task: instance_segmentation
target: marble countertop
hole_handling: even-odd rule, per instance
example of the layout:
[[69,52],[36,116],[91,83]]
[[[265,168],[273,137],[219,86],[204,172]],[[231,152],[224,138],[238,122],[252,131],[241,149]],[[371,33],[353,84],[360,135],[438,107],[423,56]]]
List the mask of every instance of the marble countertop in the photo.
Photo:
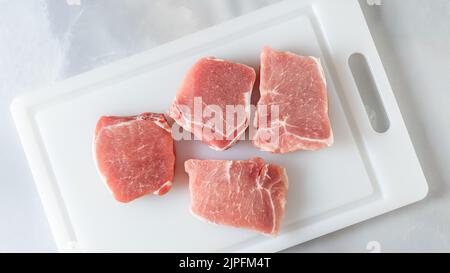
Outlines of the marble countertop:
[[[90,1],[76,0],[59,1],[41,0],[31,1],[20,0],[1,2],[0,14],[0,144],[0,251],[57,251],[9,111],[9,105],[13,97],[50,85],[54,82],[144,50],[275,2],[277,0],[229,0],[215,1],[165,0],[146,1],[142,0],[112,2],[103,0]],[[450,1],[444,0],[423,1],[419,0],[381,0],[381,5],[367,5],[371,1],[359,0],[387,73],[430,188],[428,197],[420,202],[291,248],[285,252],[367,252],[371,249],[389,252],[394,251],[450,251],[450,191],[450,174],[446,169],[450,164],[450,64]]]

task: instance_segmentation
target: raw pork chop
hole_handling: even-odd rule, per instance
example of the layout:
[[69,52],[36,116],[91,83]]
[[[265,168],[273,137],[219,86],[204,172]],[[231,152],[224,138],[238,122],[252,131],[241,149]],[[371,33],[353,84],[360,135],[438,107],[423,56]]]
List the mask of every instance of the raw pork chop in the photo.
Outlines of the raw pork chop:
[[[265,46],[261,55],[260,98],[254,122],[257,130],[252,143],[261,150],[277,153],[284,153],[299,150],[317,150],[332,145],[333,141],[333,136],[328,115],[328,107],[326,83],[323,71],[318,59],[311,57],[299,56],[289,52],[280,52]],[[269,106],[278,106],[278,117],[273,110]]]
[[191,194],[191,210],[193,214],[209,222],[237,227],[252,229],[265,234],[274,235],[278,234],[284,214],[288,184],[288,179],[284,168],[273,164],[265,164],[262,158],[256,158],[249,160],[236,161],[218,160],[189,160],[185,162],[185,169],[189,176],[189,186]]
[[98,169],[115,198],[121,202],[128,202],[146,194],[151,193],[162,195],[170,190],[174,176],[175,156],[174,145],[170,128],[163,114],[144,113],[137,116],[126,117],[104,116],[100,118],[96,126],[94,143],[95,147],[95,157]]
[[[174,101],[169,111],[169,115],[181,126],[186,130],[191,132],[198,138],[215,150],[224,150],[230,147],[245,131],[248,126],[250,115],[250,97],[256,75],[254,69],[245,65],[226,61],[210,57],[206,57],[199,60],[189,71],[185,77]],[[235,107],[235,111],[228,111],[228,117],[226,113],[227,106]]]

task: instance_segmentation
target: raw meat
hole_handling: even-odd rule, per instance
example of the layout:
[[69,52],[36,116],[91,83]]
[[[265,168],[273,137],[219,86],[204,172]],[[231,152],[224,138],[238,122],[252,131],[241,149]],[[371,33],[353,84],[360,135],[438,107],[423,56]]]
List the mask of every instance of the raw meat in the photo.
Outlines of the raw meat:
[[189,185],[191,196],[191,210],[193,214],[209,222],[254,230],[265,234],[272,235],[278,234],[284,214],[288,184],[288,179],[284,168],[273,164],[265,164],[262,158],[256,158],[249,160],[236,161],[220,160],[196,160],[192,159],[185,162],[185,169],[189,176]]
[[[299,56],[289,52],[280,52],[265,46],[261,55],[261,68],[260,89],[261,97],[258,104],[254,122],[257,131],[253,139],[253,144],[261,150],[277,153],[285,153],[297,150],[317,150],[332,145],[333,141],[333,136],[328,115],[328,105],[326,84],[324,74],[318,59],[313,57]],[[278,111],[271,108],[273,106],[278,106]]]
[[[211,57],[207,57],[199,60],[189,71],[185,77],[174,101],[169,111],[169,115],[182,127],[186,130],[191,132],[198,138],[215,150],[224,150],[230,147],[245,131],[248,126],[250,115],[250,101],[251,93],[256,76],[254,69],[245,65],[226,61]],[[235,107],[234,111],[229,107]]]
[[127,117],[105,116],[101,117],[96,126],[94,143],[95,147],[95,157],[98,169],[114,197],[121,202],[129,202],[141,196],[151,193],[162,195],[170,190],[174,176],[175,160],[174,145],[170,128],[163,114],[144,113],[140,115]]

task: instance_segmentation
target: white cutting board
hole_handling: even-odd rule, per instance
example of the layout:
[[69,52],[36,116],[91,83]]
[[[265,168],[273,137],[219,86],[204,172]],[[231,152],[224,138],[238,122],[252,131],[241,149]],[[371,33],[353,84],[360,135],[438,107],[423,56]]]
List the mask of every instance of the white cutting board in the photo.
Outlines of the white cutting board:
[[[293,0],[280,3],[118,62],[64,81],[46,90],[16,99],[12,106],[12,112],[56,242],[61,251],[140,251],[163,252],[234,251],[277,251],[331,232],[422,199],[427,194],[427,185],[385,73],[357,1],[311,0],[298,1]],[[335,136],[335,146],[316,152],[298,152],[282,155],[276,155],[258,151],[247,142],[241,142],[224,152],[217,152],[198,142],[184,141],[176,143],[177,155],[175,186],[167,195],[161,197],[149,195],[128,204],[122,204],[115,201],[102,182],[95,168],[91,148],[92,136],[98,117],[102,115],[132,115],[147,111],[166,112],[187,69],[201,56],[213,56],[232,60],[258,67],[260,49],[265,45],[302,54],[320,57],[327,77],[331,121]],[[280,235],[274,239],[245,230],[207,224],[190,215],[187,177],[183,169],[184,160],[191,158],[214,159],[246,159],[261,155],[266,161],[286,166],[290,182],[285,220]],[[349,56],[356,52],[363,54],[368,62],[389,120],[389,129],[383,133],[376,133],[372,128],[348,64]]]

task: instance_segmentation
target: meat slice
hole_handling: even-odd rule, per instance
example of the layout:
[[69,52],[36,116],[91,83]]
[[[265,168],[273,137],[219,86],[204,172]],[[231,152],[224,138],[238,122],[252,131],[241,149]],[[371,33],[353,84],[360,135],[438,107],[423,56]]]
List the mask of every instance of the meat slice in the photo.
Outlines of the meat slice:
[[299,56],[289,52],[276,51],[269,47],[264,47],[261,56],[261,64],[260,89],[261,97],[258,104],[254,122],[257,131],[253,139],[253,144],[261,150],[277,153],[285,153],[297,150],[317,150],[332,145],[333,141],[333,136],[328,115],[328,104],[326,84],[323,70],[317,58],[305,56]]
[[284,214],[288,184],[288,179],[284,168],[280,166],[271,164],[265,164],[262,158],[254,158],[250,160],[235,161],[221,160],[196,160],[192,159],[185,162],[185,169],[189,176],[189,185],[191,196],[191,210],[193,214],[209,222],[254,230],[265,234],[272,235],[278,234]]
[[186,130],[191,132],[198,138],[215,150],[224,150],[230,147],[245,131],[248,126],[250,115],[250,98],[256,75],[254,69],[245,65],[222,60],[211,57],[206,57],[199,60],[189,71],[185,77],[179,89],[176,97],[168,113],[178,124]]
[[129,202],[141,196],[151,193],[162,195],[170,190],[174,176],[175,160],[174,145],[170,128],[163,114],[145,113],[140,115],[127,117],[105,116],[100,118],[96,126],[94,143],[95,153],[95,158],[99,172],[116,199],[121,202]]

